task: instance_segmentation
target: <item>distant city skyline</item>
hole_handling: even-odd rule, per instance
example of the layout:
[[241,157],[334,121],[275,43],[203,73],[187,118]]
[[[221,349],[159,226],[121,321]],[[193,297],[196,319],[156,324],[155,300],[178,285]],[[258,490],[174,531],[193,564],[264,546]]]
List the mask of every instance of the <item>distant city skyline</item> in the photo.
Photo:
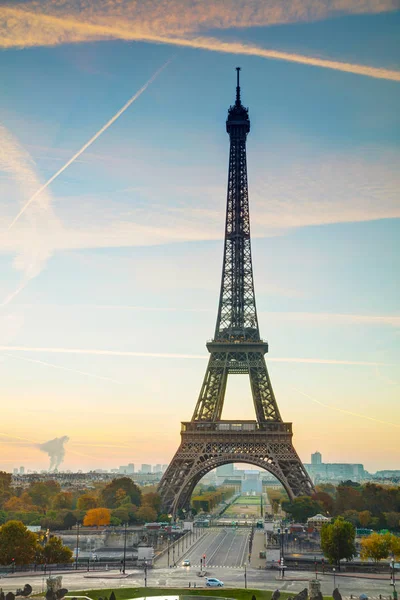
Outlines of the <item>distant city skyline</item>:
[[[399,357],[400,187],[400,43],[400,12],[394,0],[271,3],[254,0],[250,9],[245,0],[210,1],[207,6],[182,0],[138,4],[132,0],[109,0],[101,4],[54,0],[9,2],[0,5],[1,80],[5,93],[0,96],[0,364],[1,386],[0,469],[46,469],[50,462],[39,446],[68,435],[62,468],[73,470],[169,462],[179,444],[180,421],[190,420],[206,367],[206,341],[213,336],[221,276],[228,153],[225,118],[235,96],[235,67],[241,65],[243,103],[250,108],[251,130],[247,141],[253,264],[260,331],[270,345],[266,360],[283,421],[294,422],[294,446],[305,463],[318,447],[326,462],[362,463],[369,472],[398,468],[400,449]],[[255,419],[248,381],[229,379],[223,418]]]

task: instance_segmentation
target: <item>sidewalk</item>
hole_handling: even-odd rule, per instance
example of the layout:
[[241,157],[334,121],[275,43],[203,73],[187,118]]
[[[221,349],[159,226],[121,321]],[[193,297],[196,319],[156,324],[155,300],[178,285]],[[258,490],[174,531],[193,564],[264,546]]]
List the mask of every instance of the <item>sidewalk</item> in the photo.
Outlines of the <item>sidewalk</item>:
[[265,533],[263,529],[259,530],[255,529],[254,534],[250,564],[251,567],[257,569],[264,569],[266,564],[266,558],[259,558],[259,553],[266,550],[265,545]]

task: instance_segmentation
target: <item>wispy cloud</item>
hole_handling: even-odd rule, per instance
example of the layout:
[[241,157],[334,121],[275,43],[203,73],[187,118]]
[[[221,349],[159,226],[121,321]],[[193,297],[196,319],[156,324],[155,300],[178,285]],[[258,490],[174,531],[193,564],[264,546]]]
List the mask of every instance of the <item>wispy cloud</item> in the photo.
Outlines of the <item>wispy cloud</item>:
[[[339,155],[327,152],[322,156],[310,156],[308,144],[293,141],[283,167],[273,156],[273,149],[256,148],[255,173],[250,188],[251,200],[252,237],[261,237],[285,234],[291,229],[313,225],[365,221],[400,217],[400,204],[398,190],[400,186],[399,153],[383,148],[362,148],[348,152],[344,151]],[[225,191],[223,181],[220,186],[213,185],[212,178],[200,171],[198,184],[193,185],[193,175],[182,169],[173,177],[173,165],[167,165],[171,172],[170,181],[182,178],[183,184],[177,187],[162,178],[155,180],[153,167],[140,163],[141,176],[145,175],[150,182],[138,192],[128,191],[120,194],[117,201],[112,193],[104,195],[101,204],[95,196],[57,197],[58,214],[64,226],[41,228],[38,243],[48,251],[91,248],[147,246],[190,241],[217,240],[221,239]],[[22,219],[10,235],[0,236],[0,252],[19,252],[19,248],[27,248],[31,235],[29,224]],[[145,199],[145,208],[136,200],[138,196]],[[264,171],[268,163],[268,177]]]
[[230,42],[203,35],[208,30],[253,27],[308,21],[314,21],[344,14],[364,14],[396,10],[398,4],[393,0],[356,0],[345,2],[338,0],[312,0],[285,2],[278,0],[266,3],[262,0],[255,0],[250,4],[244,0],[236,1],[193,2],[189,6],[185,0],[169,0],[163,3],[134,0],[106,0],[100,4],[88,5],[80,0],[30,0],[16,7],[10,4],[0,9],[0,42],[4,48],[51,45],[99,40],[120,39],[161,43],[226,53],[257,56],[270,59],[281,60],[347,72],[372,77],[400,81],[400,72],[389,69],[279,51],[241,42]]
[[[7,247],[16,254],[13,264],[14,268],[23,273],[23,279],[14,291],[8,294],[0,306],[4,306],[10,303],[25,287],[29,281],[40,273],[52,253],[52,249],[49,245],[49,232],[56,235],[63,228],[54,213],[51,206],[52,199],[48,192],[44,190],[27,219],[27,227],[23,235],[16,239],[12,239],[4,234],[0,236],[0,245]],[[10,175],[19,189],[19,195],[23,199],[32,195],[41,185],[31,158],[18,141],[5,127],[0,124],[0,170]]]
[[[108,356],[131,357],[137,357],[163,359],[200,359],[204,360],[209,357],[205,355],[180,353],[156,353],[127,351],[77,348],[38,347],[12,346],[0,346],[0,351],[13,351],[39,353],[71,354],[82,355]],[[276,357],[274,358],[268,358],[268,362],[302,363],[307,364],[341,365],[368,366],[393,366],[387,363],[370,361],[332,359],[312,358],[290,357]]]

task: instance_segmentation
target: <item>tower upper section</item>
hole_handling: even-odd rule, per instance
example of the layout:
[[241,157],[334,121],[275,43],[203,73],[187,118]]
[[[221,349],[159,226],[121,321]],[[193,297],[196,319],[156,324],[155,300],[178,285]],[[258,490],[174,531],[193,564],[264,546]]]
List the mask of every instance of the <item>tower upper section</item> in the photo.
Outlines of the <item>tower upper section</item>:
[[248,109],[243,106],[241,102],[240,78],[240,67],[236,67],[237,75],[236,100],[234,105],[230,106],[226,123],[226,130],[230,136],[246,138],[250,130],[250,121],[248,115]]
[[[250,226],[246,150],[246,140],[250,127],[248,111],[242,104],[240,94],[239,68],[237,68],[236,102],[229,108],[226,124],[227,131],[230,137],[230,146],[225,235],[223,267],[220,297],[214,342],[235,343],[261,342],[259,332],[254,290],[250,235]],[[266,352],[267,345],[263,344]]]

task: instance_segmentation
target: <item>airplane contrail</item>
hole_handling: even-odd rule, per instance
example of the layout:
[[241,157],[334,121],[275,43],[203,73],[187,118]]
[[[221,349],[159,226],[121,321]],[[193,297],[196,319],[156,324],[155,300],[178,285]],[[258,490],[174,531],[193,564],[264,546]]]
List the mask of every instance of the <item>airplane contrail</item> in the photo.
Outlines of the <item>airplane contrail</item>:
[[[79,348],[43,347],[9,346],[0,346],[0,352],[6,352],[10,351],[44,353],[89,355],[106,356],[137,357],[171,359],[208,359],[206,354],[163,353],[127,351],[101,349]],[[288,357],[273,357],[268,359],[268,362],[282,362],[308,364],[321,364],[367,366],[394,366],[388,363],[369,361],[310,358]]]
[[45,366],[70,372],[98,379],[112,382],[117,384],[122,385],[122,382],[116,380],[106,376],[102,376],[62,366],[35,359],[12,355],[7,353],[3,353],[3,356],[14,359],[19,360],[25,361],[38,364]]
[[297,393],[298,393],[309,399],[315,403],[325,408],[353,416],[386,425],[389,425],[393,427],[400,428],[400,426],[394,423],[368,416],[368,415],[357,413],[326,404],[307,394],[298,389],[292,387],[291,389]]
[[125,112],[134,101],[138,99],[141,95],[157,77],[170,63],[172,59],[169,59],[166,63],[155,72],[152,76],[127,102],[96,134],[91,137],[89,141],[84,144],[81,149],[76,152],[62,167],[35,192],[21,209],[8,228],[9,232],[15,224],[24,213],[30,205],[51,183],[75,161],[87,148],[93,144],[95,140],[99,137]]

